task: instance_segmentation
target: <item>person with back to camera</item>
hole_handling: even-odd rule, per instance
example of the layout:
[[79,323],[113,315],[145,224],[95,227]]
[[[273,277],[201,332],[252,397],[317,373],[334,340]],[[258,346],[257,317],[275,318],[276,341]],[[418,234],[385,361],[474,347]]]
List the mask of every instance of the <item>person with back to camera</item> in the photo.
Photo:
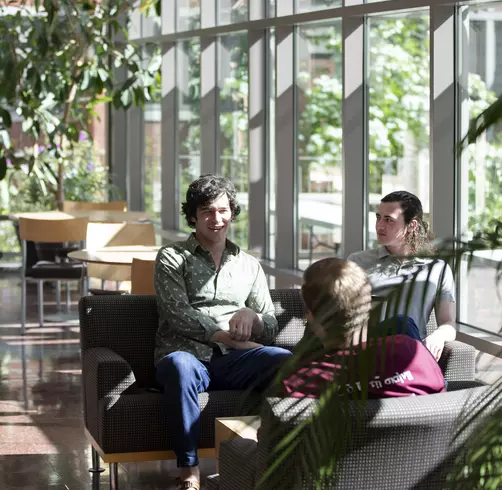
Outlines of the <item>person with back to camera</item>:
[[[314,263],[305,271],[302,297],[307,309],[307,330],[304,338],[314,335],[322,342],[322,350],[317,349],[314,358],[305,362],[291,375],[283,381],[286,396],[318,398],[329,385],[336,381],[339,387],[351,393],[362,390],[362,382],[367,384],[368,398],[377,398],[421,395],[445,392],[445,386],[443,374],[438,364],[422,342],[403,334],[381,337],[368,333],[368,323],[372,301],[370,284],[366,273],[353,262],[332,257]],[[372,355],[367,349],[368,345],[376,346],[371,362],[363,363],[364,354]]]
[[197,394],[209,390],[240,390],[250,388],[261,390],[266,388],[279,366],[291,353],[284,349],[265,345],[273,341],[277,332],[277,322],[265,275],[258,260],[242,251],[238,246],[226,238],[230,224],[240,213],[234,186],[228,179],[213,175],[204,175],[190,184],[182,210],[189,226],[196,229],[187,240],[162,247],[157,256],[155,267],[155,284],[160,320],[156,338],[155,360],[157,380],[164,388],[169,425],[181,481],[179,488],[197,490],[201,487],[197,451],[200,411]]
[[[406,317],[406,325],[401,324],[398,329],[405,328],[408,334],[423,341],[436,360],[440,359],[445,342],[454,340],[456,336],[455,284],[451,268],[444,261],[415,255],[423,251],[432,251],[431,238],[427,224],[423,219],[422,205],[418,197],[407,191],[396,191],[387,195],[382,199],[376,214],[376,231],[379,248],[351,254],[348,258],[366,270],[373,290],[373,294],[387,298],[387,312],[397,312],[401,321]],[[430,335],[426,335],[426,326],[433,308],[435,309],[438,328]],[[395,287],[392,294],[393,286],[403,285],[398,298]]]

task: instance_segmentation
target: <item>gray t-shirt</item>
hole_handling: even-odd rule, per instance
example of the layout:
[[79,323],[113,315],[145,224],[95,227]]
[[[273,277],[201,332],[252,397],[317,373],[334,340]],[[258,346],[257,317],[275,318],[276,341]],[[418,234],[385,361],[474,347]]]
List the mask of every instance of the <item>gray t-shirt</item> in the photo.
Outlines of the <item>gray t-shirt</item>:
[[382,312],[382,319],[397,314],[405,314],[414,320],[418,327],[422,338],[426,337],[426,326],[433,308],[437,309],[440,301],[455,302],[455,285],[451,269],[445,261],[422,258],[401,259],[390,254],[384,246],[377,249],[363,251],[351,254],[347,259],[356,263],[367,272],[372,288],[372,294],[387,298],[386,307]]

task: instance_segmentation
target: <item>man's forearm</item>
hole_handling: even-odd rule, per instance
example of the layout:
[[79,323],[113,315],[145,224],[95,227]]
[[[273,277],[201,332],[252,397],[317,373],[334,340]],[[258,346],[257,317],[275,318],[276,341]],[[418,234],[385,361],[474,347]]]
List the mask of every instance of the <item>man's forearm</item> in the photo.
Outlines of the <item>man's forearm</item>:
[[449,301],[441,301],[436,309],[436,316],[438,325],[437,334],[435,335],[441,336],[444,342],[455,340],[456,336],[455,320],[456,318],[456,303]]
[[220,331],[215,333],[211,339],[211,342],[223,344],[228,347],[234,349],[240,350],[241,349],[246,349],[258,347],[262,345],[251,341],[238,341],[232,338],[229,332],[224,331]]
[[261,333],[256,333],[253,327],[253,339],[259,342],[261,342],[267,345],[271,343],[275,339],[277,332],[277,321],[275,317],[271,315],[265,314],[256,314],[259,318],[259,324],[257,324],[257,332],[259,331]]
[[456,336],[456,330],[452,323],[448,322],[449,323],[444,323],[440,325],[434,333],[434,334],[441,335],[442,339],[446,342],[455,340]]
[[264,324],[263,317],[262,315],[257,313],[255,319],[253,323],[252,331],[253,335],[253,338],[256,338],[261,337],[264,331]]

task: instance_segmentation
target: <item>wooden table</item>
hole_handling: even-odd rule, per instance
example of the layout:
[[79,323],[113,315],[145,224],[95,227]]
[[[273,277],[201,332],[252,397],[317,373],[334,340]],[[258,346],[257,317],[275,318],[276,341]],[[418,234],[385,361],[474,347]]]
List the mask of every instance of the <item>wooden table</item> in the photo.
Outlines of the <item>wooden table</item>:
[[127,222],[132,222],[151,221],[151,214],[147,212],[127,211],[106,211],[98,210],[96,211],[74,211],[70,212],[52,211],[17,213],[13,213],[8,216],[13,221],[18,221],[20,217],[27,218],[45,220],[52,220],[67,219],[83,217],[88,217],[90,222],[114,223]]
[[71,252],[67,255],[72,259],[89,263],[94,263],[114,265],[131,265],[133,258],[138,258],[144,260],[148,260],[155,261],[160,246],[118,246],[114,247],[106,247],[95,250],[91,250],[85,249]]
[[215,419],[215,451],[217,467],[217,472],[219,472],[219,455],[220,443],[225,440],[231,440],[237,438],[251,439],[257,442],[257,432],[261,425],[261,420],[259,416],[237,416],[233,417],[221,417]]

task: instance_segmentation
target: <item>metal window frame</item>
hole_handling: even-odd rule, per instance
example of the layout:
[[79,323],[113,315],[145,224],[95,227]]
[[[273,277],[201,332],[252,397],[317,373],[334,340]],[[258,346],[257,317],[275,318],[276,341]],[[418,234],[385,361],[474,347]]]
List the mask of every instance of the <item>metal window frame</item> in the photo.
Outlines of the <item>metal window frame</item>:
[[364,17],[351,17],[342,19],[342,53],[351,51],[350,59],[343,55],[342,65],[343,73],[342,130],[343,137],[342,152],[342,254],[345,258],[351,253],[363,250],[367,231],[367,175],[368,171],[367,124],[367,83],[366,38],[367,24]]
[[[268,86],[269,72],[268,59],[269,37],[266,30],[248,30],[249,85],[248,118],[248,184],[249,188],[248,197],[248,248],[259,250],[262,256],[266,256],[268,249],[268,228],[269,218],[267,198],[269,157],[267,139],[269,134],[268,101]],[[249,16],[250,20],[266,18],[267,6],[265,0],[249,2]]]
[[430,128],[430,203],[432,228],[438,236],[445,237],[455,236],[455,222],[457,185],[457,159],[455,154],[457,109],[456,98],[457,91],[455,71],[456,31],[456,6],[435,6],[430,9]]
[[[129,210],[140,210],[144,208],[144,123],[143,110],[141,107],[133,106],[126,113],[127,122],[126,125],[126,166],[127,170],[126,177],[127,201]],[[129,26],[129,32],[132,37],[134,34],[141,35],[141,26],[142,18],[140,10],[139,2],[136,2],[133,9]]]
[[[161,224],[163,229],[177,229],[179,225],[179,200],[178,185],[179,165],[177,129],[178,123],[178,96],[176,67],[177,63],[177,42],[172,42],[162,43],[161,90],[161,195]],[[161,10],[162,16],[162,34],[175,32],[177,15],[176,0],[162,0]]]
[[[298,197],[296,137],[297,100],[296,81],[296,61],[295,56],[296,30],[292,25],[276,26],[275,34],[276,56],[276,89],[275,93],[276,115],[275,123],[276,143],[276,175],[281,177],[277,178],[275,212],[276,225],[276,249],[275,258],[276,267],[280,269],[292,269],[296,268],[298,234],[297,233]],[[276,288],[285,287],[282,277],[276,277]],[[281,11],[277,4],[278,13]],[[293,8],[292,4],[288,7]]]
[[[457,141],[461,141],[467,132],[469,124],[469,96],[468,92],[469,56],[470,33],[469,28],[472,17],[468,7],[459,6],[457,9],[456,28],[457,26],[455,59],[457,60],[456,72],[458,87],[458,98],[457,105],[459,112],[457,119]],[[461,237],[467,229],[468,219],[469,173],[468,156],[464,153],[459,157],[458,166],[458,181],[456,225],[457,236]],[[468,269],[466,261],[461,261],[459,269],[460,280],[456,281],[457,291],[457,297],[461,299],[457,304],[457,320],[461,322],[467,319],[468,307],[468,302],[461,300],[467,297],[469,289],[469,282]]]
[[201,11],[201,28],[156,36],[145,37],[136,40],[137,43],[174,41],[183,38],[200,37],[204,36],[213,37],[240,31],[255,30],[292,26],[304,23],[313,23],[327,21],[336,18],[346,18],[397,12],[460,3],[467,3],[459,0],[453,0],[449,2],[445,0],[385,0],[378,2],[365,4],[346,0],[345,5],[337,7],[294,14],[291,2],[277,2],[277,16],[231,24],[217,25],[214,14],[209,14],[215,10],[210,8],[215,0],[203,0]]

